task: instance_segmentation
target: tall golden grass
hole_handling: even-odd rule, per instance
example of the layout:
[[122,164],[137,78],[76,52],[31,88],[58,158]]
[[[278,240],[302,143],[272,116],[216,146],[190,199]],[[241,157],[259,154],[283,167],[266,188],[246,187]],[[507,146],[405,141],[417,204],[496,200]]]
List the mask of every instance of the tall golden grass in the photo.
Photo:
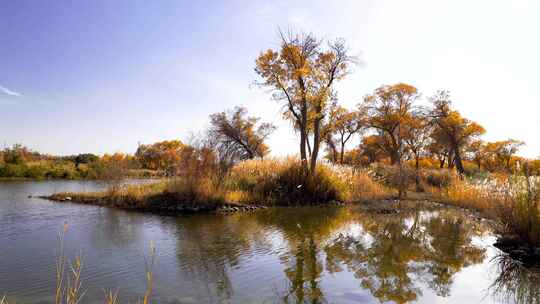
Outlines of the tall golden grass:
[[356,202],[363,202],[389,198],[394,195],[396,191],[389,188],[381,183],[374,181],[374,179],[369,171],[364,169],[360,170],[347,166],[334,165],[330,168],[338,174],[339,179],[343,181],[345,185],[343,196],[345,201]]
[[509,178],[504,202],[498,210],[499,216],[505,227],[508,232],[517,236],[523,241],[532,246],[540,246],[540,181],[536,178],[532,178],[528,176],[515,176]]
[[450,204],[486,213],[488,215],[493,215],[492,211],[500,204],[499,196],[495,197],[493,193],[484,188],[466,181],[455,178],[447,188],[443,190],[443,201]]
[[537,178],[521,175],[505,175],[499,174],[480,182],[475,182],[454,178],[450,185],[444,189],[439,189],[433,192],[435,200],[480,212],[483,216],[494,219],[501,224],[502,232],[516,236],[525,243],[531,246],[540,246],[540,182]]
[[311,174],[306,174],[299,160],[292,158],[269,158],[245,161],[238,164],[232,168],[227,177],[226,186],[228,199],[234,200],[244,203],[254,203],[274,205],[313,204],[335,201],[349,201],[378,198],[388,194],[388,189],[373,181],[366,171],[356,171],[350,167],[329,165],[324,163],[319,163],[315,172]]

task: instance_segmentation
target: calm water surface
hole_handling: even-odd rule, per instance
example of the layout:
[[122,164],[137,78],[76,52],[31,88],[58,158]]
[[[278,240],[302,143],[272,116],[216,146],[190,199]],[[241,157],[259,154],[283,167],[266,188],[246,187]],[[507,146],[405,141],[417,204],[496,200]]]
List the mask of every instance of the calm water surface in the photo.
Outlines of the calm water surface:
[[480,303],[509,302],[538,303],[539,281],[535,273],[526,271],[505,259],[492,245],[494,237],[485,223],[453,209],[412,212],[400,215],[373,215],[345,208],[298,208],[263,210],[248,214],[168,217],[67,203],[55,203],[27,196],[48,194],[58,191],[92,191],[104,188],[99,183],[84,181],[0,182],[0,294],[5,293],[18,303],[51,303],[54,287],[56,238],[65,221],[69,226],[66,241],[68,256],[83,252],[83,284],[87,290],[83,303],[102,303],[104,288],[118,288],[122,302],[135,301],[145,291],[144,263],[151,241],[157,246],[153,303],[377,303],[381,302],[458,303]]

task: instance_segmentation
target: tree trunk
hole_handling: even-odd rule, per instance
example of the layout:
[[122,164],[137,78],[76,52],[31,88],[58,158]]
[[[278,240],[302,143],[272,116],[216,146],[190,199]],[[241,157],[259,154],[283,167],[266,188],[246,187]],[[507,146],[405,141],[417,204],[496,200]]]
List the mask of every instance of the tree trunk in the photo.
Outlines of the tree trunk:
[[460,154],[459,149],[460,148],[455,148],[454,151],[454,162],[456,166],[456,168],[461,178],[465,172]]
[[419,168],[419,158],[418,153],[415,153],[415,177],[416,191],[419,192],[420,190],[420,185]]
[[400,202],[402,198],[403,198],[405,193],[404,188],[403,181],[404,183],[403,176],[403,169],[401,157],[398,160],[398,198]]
[[396,141],[395,141],[398,145],[397,144],[397,149],[393,152],[395,153],[394,157],[397,157],[397,160],[399,168],[399,187],[398,196],[399,202],[401,205],[401,200],[404,196],[405,195],[406,197],[406,189],[404,189],[404,184],[403,186],[404,181],[403,176],[403,163],[402,159],[403,151],[403,142],[401,136],[401,123],[398,127],[398,136]]
[[395,151],[392,151],[390,155],[390,163],[391,165],[395,165],[399,161],[400,157],[399,156],[399,152]]
[[443,157],[439,159],[440,165],[440,169],[443,169],[444,167],[444,165],[446,161],[446,157],[443,156]]
[[455,153],[451,151],[450,153],[449,151],[448,158],[448,167],[451,171],[454,167],[454,165]]
[[343,164],[344,160],[344,148],[345,144],[342,140],[341,144],[340,157],[340,164]]
[[305,175],[307,173],[308,169],[307,164],[308,159],[306,153],[306,147],[308,139],[307,132],[307,103],[304,101],[301,111],[300,133],[301,140],[300,147],[300,154],[302,166]]
[[310,170],[311,174],[314,174],[315,172],[317,161],[320,144],[320,119],[316,119],[314,120],[313,141],[313,149],[311,157]]
[[306,139],[307,151],[307,158],[311,158],[312,153],[309,137],[310,136],[306,135]]
[[[399,161],[401,160],[400,151],[401,146],[399,145],[401,144],[394,134],[390,132],[388,132],[389,135],[391,140],[391,144],[389,145],[390,163],[391,165],[395,165]],[[402,127],[399,124],[398,128]]]
[[306,152],[306,136],[304,128],[301,125],[300,136],[300,156],[301,160],[305,160],[307,159]]
[[307,103],[305,85],[303,79],[300,77],[298,79],[298,83],[300,87],[302,99],[301,100],[301,113],[300,117],[301,123],[300,122],[301,134],[301,157],[302,165],[304,173],[308,173],[307,161],[308,161],[306,153],[306,145],[309,139],[308,137],[308,133],[307,129],[308,125],[308,105]]

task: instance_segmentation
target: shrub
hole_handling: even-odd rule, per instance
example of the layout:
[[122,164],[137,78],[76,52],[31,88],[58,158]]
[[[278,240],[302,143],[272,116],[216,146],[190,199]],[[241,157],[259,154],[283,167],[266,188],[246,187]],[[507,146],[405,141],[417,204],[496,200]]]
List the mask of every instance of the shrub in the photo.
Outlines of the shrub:
[[344,166],[334,166],[334,171],[338,172],[339,176],[346,184],[346,200],[351,201],[367,201],[386,198],[394,194],[391,190],[381,184],[374,181],[367,170],[356,170],[350,167]]
[[278,200],[286,204],[305,203],[319,203],[328,202],[334,200],[344,200],[345,185],[341,179],[328,167],[322,163],[317,166],[314,173],[306,176],[302,164],[298,161],[293,161],[290,165],[285,167],[283,171],[278,176],[277,183],[279,191],[276,192]]
[[22,164],[14,164],[6,163],[5,165],[1,166],[0,167],[0,177],[9,177],[20,178],[25,177],[25,176],[27,169],[26,165]]
[[35,165],[37,166],[32,166],[28,167],[25,173],[25,177],[30,178],[36,178],[41,179],[39,178],[44,178],[47,171],[47,168],[43,166],[39,165]]
[[428,185],[434,187],[441,188],[450,186],[454,178],[452,174],[449,170],[445,169],[441,169],[437,170],[422,170],[421,173],[422,180]]
[[397,189],[401,185],[406,189],[415,183],[415,171],[411,167],[404,165],[400,171],[399,167],[380,163],[373,163],[369,170],[373,173],[374,179],[381,182],[385,185]]
[[193,178],[177,177],[167,182],[166,192],[174,196],[178,202],[186,204],[208,204],[224,203],[224,196],[223,192],[219,187],[217,182],[213,179],[209,177]]
[[323,203],[331,201],[357,200],[361,197],[374,197],[386,191],[383,187],[377,184],[364,172],[355,172],[352,168],[327,165],[319,162],[315,173],[311,175],[306,175],[300,162],[292,158],[286,159],[275,159],[253,160],[242,162],[233,167],[228,176],[226,187],[228,191],[228,198],[238,199],[242,202],[271,204],[278,205],[310,204]]

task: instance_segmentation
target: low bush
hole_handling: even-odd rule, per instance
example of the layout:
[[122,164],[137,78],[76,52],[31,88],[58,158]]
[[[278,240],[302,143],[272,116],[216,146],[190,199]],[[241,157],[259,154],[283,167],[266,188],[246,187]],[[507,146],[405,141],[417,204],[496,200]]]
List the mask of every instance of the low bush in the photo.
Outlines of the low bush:
[[323,164],[318,164],[316,172],[312,175],[308,175],[304,170],[300,161],[290,158],[286,159],[277,159],[251,160],[242,162],[233,167],[227,178],[226,189],[230,191],[240,198],[245,202],[254,203],[260,203],[276,205],[288,205],[304,203],[311,204],[343,199],[342,194],[345,186],[336,174]]
[[356,171],[348,167],[331,166],[320,162],[314,174],[307,175],[304,170],[300,161],[291,158],[283,159],[250,160],[240,163],[233,167],[227,178],[226,186],[228,198],[247,203],[260,203],[276,205],[313,204],[335,201],[344,201],[357,200],[361,197],[366,199],[373,198],[386,193],[386,189],[372,180],[365,171]]
[[347,201],[362,202],[387,198],[394,195],[394,191],[373,180],[368,171],[364,170],[356,170],[350,167],[344,166],[336,166],[332,169],[339,173],[339,177],[346,183],[346,191],[345,195]]
[[[408,165],[404,165],[400,171],[399,167],[380,163],[375,163],[370,166],[369,170],[375,180],[379,181],[385,185],[392,188],[397,189],[401,186],[408,190],[415,191],[425,191],[434,188],[440,189],[450,187],[457,178],[449,169],[427,169],[423,168],[419,169],[417,174],[414,168]],[[418,187],[416,187],[416,177],[418,173]]]
[[185,204],[219,204],[225,201],[224,193],[215,179],[208,177],[193,179],[185,178],[176,178],[172,179],[167,182],[165,191],[175,197],[178,202]]
[[0,166],[0,177],[11,178],[24,178],[27,170],[27,167],[23,164],[5,164]]
[[426,170],[422,170],[420,175],[424,183],[432,187],[443,188],[449,187],[455,178],[450,170],[444,169],[435,170],[431,169]]

